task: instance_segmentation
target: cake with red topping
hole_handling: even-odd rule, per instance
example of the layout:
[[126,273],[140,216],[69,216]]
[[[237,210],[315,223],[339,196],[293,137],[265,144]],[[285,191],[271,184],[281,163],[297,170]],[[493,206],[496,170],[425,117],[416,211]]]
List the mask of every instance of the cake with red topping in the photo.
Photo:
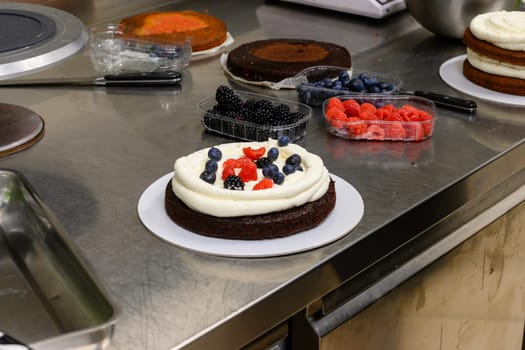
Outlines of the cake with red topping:
[[174,167],[174,176],[166,187],[165,198],[165,206],[168,216],[178,225],[196,233],[217,238],[249,240],[268,239],[292,235],[315,227],[325,220],[335,206],[336,197],[335,186],[321,158],[298,145],[290,144],[284,137],[277,141],[228,143],[200,150],[176,160]]
[[228,69],[234,76],[250,81],[262,81],[277,82],[295,75],[307,67],[327,65],[350,68],[352,63],[350,54],[346,48],[332,43],[300,39],[268,39],[251,42],[241,45],[228,53],[226,65]]
[[525,96],[525,12],[517,11],[498,11],[479,15],[474,18],[464,33],[463,40],[467,47],[467,57],[463,64],[463,73],[466,78],[478,85],[489,89],[509,94]]
[[192,47],[192,51],[196,52],[216,47],[225,42],[227,37],[227,33],[226,24],[218,18],[205,13],[188,10],[186,11],[160,12],[154,12],[144,13],[122,19],[120,23],[123,36],[136,39],[151,41],[167,44],[177,44],[183,42],[187,38],[191,39]]

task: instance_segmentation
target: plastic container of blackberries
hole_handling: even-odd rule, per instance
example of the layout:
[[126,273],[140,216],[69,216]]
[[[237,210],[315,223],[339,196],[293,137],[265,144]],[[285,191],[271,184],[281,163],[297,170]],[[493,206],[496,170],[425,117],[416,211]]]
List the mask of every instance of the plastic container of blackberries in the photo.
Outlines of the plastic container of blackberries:
[[190,63],[192,55],[191,39],[189,37],[177,43],[165,43],[126,37],[122,32],[119,25],[111,24],[92,28],[90,32],[89,55],[92,62],[95,73],[100,75],[109,74],[144,72],[181,71]]
[[392,94],[398,92],[403,82],[399,78],[386,74],[333,66],[314,66],[305,69],[299,73],[294,77],[298,99],[301,102],[311,106],[320,107],[325,100],[331,97],[344,95],[361,93],[366,94],[372,93],[377,94]]
[[250,92],[233,90],[233,92],[241,99],[243,106],[247,106],[246,102],[251,100],[255,103],[263,103],[259,101],[266,101],[272,104],[273,108],[283,108],[289,111],[293,116],[289,118],[272,118],[274,119],[264,123],[254,122],[250,116],[254,112],[248,112],[246,108],[242,108],[235,111],[229,111],[219,105],[214,95],[207,98],[198,103],[198,108],[201,113],[201,120],[202,124],[206,130],[241,140],[252,141],[264,141],[270,138],[277,139],[285,135],[289,137],[291,142],[297,140],[306,135],[307,129],[307,124],[312,115],[312,109],[308,106],[302,103],[291,101]]
[[[433,101],[421,97],[409,95],[400,95],[356,94],[339,96],[332,98],[341,100],[345,110],[344,115],[333,110],[341,108],[329,98],[324,102],[322,107],[328,132],[339,137],[352,140],[379,141],[422,141],[432,136],[437,115],[437,109]],[[359,106],[356,111],[355,103],[346,101],[354,100]]]

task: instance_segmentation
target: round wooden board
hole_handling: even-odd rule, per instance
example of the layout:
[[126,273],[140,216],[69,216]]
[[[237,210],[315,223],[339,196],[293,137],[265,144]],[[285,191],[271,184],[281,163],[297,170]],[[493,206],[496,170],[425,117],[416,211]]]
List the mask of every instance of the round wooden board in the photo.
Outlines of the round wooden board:
[[7,156],[25,149],[31,146],[40,140],[44,133],[44,120],[36,113],[26,108],[12,104],[0,103],[0,157]]

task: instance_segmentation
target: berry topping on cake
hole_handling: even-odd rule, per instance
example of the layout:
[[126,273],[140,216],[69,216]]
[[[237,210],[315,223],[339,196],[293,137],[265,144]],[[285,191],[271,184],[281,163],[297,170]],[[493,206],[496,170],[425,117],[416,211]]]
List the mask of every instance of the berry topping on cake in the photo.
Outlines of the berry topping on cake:
[[273,182],[271,179],[265,178],[264,178],[256,184],[253,188],[253,190],[261,190],[271,188],[273,187]]
[[240,177],[235,175],[229,175],[225,180],[223,184],[224,189],[235,190],[244,190],[244,183]]
[[261,147],[256,149],[254,149],[250,147],[244,147],[243,150],[244,155],[252,160],[256,160],[260,158],[265,154],[266,150],[266,148],[265,147]]
[[214,172],[207,171],[203,171],[200,175],[200,179],[201,179],[208,183],[213,184],[215,183],[216,177],[216,173]]
[[222,152],[217,148],[216,147],[212,147],[208,152],[208,156],[210,159],[218,161],[221,160],[222,156]]

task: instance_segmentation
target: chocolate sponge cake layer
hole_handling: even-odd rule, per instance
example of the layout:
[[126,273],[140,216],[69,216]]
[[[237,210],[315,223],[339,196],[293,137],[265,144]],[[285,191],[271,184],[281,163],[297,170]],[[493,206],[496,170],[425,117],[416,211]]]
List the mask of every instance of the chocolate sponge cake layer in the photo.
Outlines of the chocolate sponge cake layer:
[[496,91],[509,94],[525,96],[525,80],[517,78],[508,77],[491,74],[480,70],[474,67],[465,58],[463,65],[463,75],[468,79],[474,83],[485,88]]
[[193,232],[207,236],[228,239],[251,240],[268,239],[288,236],[317,226],[328,216],[335,206],[336,199],[335,184],[331,180],[327,192],[316,201],[307,203],[301,206],[281,211],[266,214],[249,216],[229,217],[225,218],[212,216],[194,211],[185,204],[174,194],[170,181],[166,187],[165,196],[165,208],[169,217],[180,226]]
[[235,76],[250,81],[264,81],[277,82],[287,78],[292,77],[304,69],[313,66],[327,65],[350,68],[352,64],[350,54],[345,47],[330,43],[311,40],[291,39],[269,39],[251,42],[244,44],[234,49],[228,53],[227,66],[230,72]]

